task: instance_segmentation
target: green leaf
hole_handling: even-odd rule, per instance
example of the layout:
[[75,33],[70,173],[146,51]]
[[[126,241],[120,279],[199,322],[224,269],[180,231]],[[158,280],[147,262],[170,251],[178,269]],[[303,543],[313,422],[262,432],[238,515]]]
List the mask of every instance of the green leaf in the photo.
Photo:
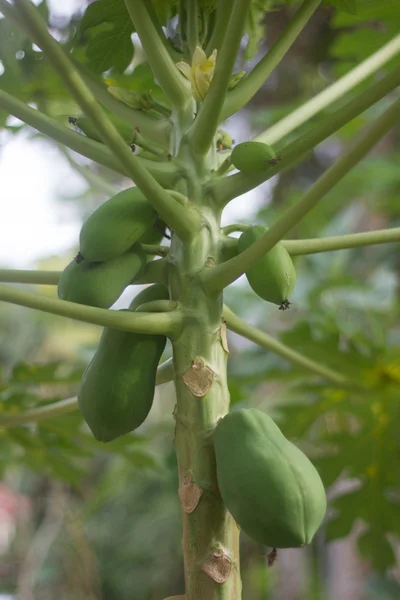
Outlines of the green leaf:
[[89,67],[98,74],[114,68],[117,72],[123,72],[129,65],[133,57],[134,48],[131,39],[134,28],[123,0],[115,0],[111,3],[107,0],[98,0],[88,6],[80,23],[76,38],[76,44],[86,45],[86,55]]

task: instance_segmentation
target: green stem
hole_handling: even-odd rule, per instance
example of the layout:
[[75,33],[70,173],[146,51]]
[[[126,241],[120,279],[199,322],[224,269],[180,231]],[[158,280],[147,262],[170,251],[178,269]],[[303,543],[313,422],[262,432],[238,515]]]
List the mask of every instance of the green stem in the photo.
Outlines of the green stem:
[[[11,427],[58,417],[67,414],[78,411],[78,403],[76,397],[71,397],[48,405],[36,407],[17,414],[0,414],[0,427]],[[161,364],[157,369],[156,382],[156,386],[172,381],[174,376],[172,357]]]
[[365,131],[358,141],[335,162],[317,181],[308,191],[299,202],[286,211],[280,219],[258,240],[237,256],[216,267],[206,269],[203,273],[203,281],[210,292],[218,293],[252,267],[275,245],[282,239],[284,235],[298,223],[373,147],[400,119],[400,100],[397,100],[369,127]]
[[221,121],[226,119],[246,105],[262,86],[273,71],[284,57],[322,1],[320,0],[305,0],[301,7],[291,20],[288,26],[268,52],[253,69],[233,90],[229,92],[225,100],[223,108]]
[[315,125],[292,142],[282,148],[278,147],[274,148],[282,159],[275,167],[269,167],[264,171],[250,175],[239,173],[227,177],[215,178],[206,186],[205,192],[212,194],[220,206],[224,206],[234,198],[245,193],[271,178],[297,161],[304,155],[312,150],[330,136],[392,91],[400,84],[400,69],[396,69],[379,81],[361,92],[353,99],[334,113]]
[[157,143],[154,142],[147,139],[137,130],[135,130],[133,136],[132,143],[139,146],[139,147],[165,159],[170,158],[169,152],[166,148],[161,146]]
[[5,283],[18,283],[25,284],[48,285],[57,285],[62,272],[63,271],[25,270],[0,269],[0,282]]
[[297,128],[305,123],[319,112],[341,98],[347,93],[386,64],[400,52],[400,35],[398,35],[348,73],[321,92],[295,110],[286,117],[282,119],[254,138],[254,141],[258,141],[266,143],[270,145],[274,144]]
[[159,38],[166,50],[169,54],[173,60],[179,61],[181,58],[181,54],[179,53],[172,47],[164,33],[159,21],[158,17],[153,5],[153,0],[144,0],[146,9],[156,31]]
[[[400,228],[387,229],[328,237],[294,240],[282,240],[281,242],[284,246],[291,256],[306,255],[324,252],[335,251],[359,247],[400,241]],[[227,237],[223,243],[224,252],[232,257],[238,255],[237,242],[236,238]],[[236,231],[243,231],[250,226],[240,224],[225,227],[221,230],[226,234]]]
[[168,285],[167,270],[167,263],[166,258],[162,258],[148,262],[147,263],[143,274],[135,280],[134,284],[137,285],[139,284],[156,283],[154,282],[161,283]]
[[205,51],[208,57],[216,48],[219,53],[222,46],[228,26],[231,12],[232,10],[232,0],[219,0],[217,5],[216,14],[216,19],[212,34]]
[[19,13],[29,24],[29,32],[41,48],[75,100],[97,128],[99,135],[116,157],[129,175],[163,219],[178,235],[184,239],[192,236],[197,231],[197,223],[193,212],[183,210],[164,190],[143,166],[138,158],[134,156],[114,126],[109,120],[85,84],[77,71],[54,38],[49,33],[43,21],[39,16],[35,7],[27,0],[15,0]]
[[162,312],[160,313],[168,312],[176,310],[178,305],[176,301],[172,300],[158,300],[154,301],[148,302],[139,306],[136,310],[138,312],[147,312],[151,313],[155,312],[157,313]]
[[131,332],[167,335],[172,336],[182,327],[182,315],[177,311],[160,314],[133,313],[91,307],[75,303],[47,297],[31,292],[14,288],[6,285],[0,285],[0,300],[53,314],[70,318],[80,321]]
[[185,106],[190,98],[188,90],[184,84],[184,81],[174,63],[168,51],[160,38],[143,1],[144,0],[125,0],[125,4],[134,26],[140,38],[146,57],[153,72],[160,85],[171,102],[176,107],[181,108]]
[[221,230],[222,233],[227,236],[231,233],[238,232],[243,232],[247,230],[250,226],[251,225],[239,223],[241,224],[233,224],[223,227]]
[[160,246],[148,244],[141,244],[143,251],[147,254],[152,255],[165,256],[168,254],[169,248],[166,246]]
[[[62,272],[63,271],[25,270],[0,269],[0,282],[6,283],[34,284],[39,285],[57,285]],[[167,264],[165,259],[159,259],[147,263],[143,274],[137,279],[135,279],[135,284],[152,283],[158,282],[163,283],[167,283],[166,268]],[[163,248],[167,251],[169,248],[143,245],[143,249],[149,254],[158,253],[164,253]]]
[[[4,91],[0,89],[0,108],[57,142],[66,146],[78,153],[125,176],[129,174],[111,152],[104,144],[89,138],[61,125],[55,120],[36,110]],[[172,162],[158,163],[148,160],[137,158],[155,179],[167,187],[172,187],[180,175],[180,171]]]
[[219,177],[225,175],[233,166],[231,162],[230,155],[231,151],[229,151],[229,155],[225,158],[224,157],[222,161],[218,167],[214,172],[214,176]]
[[345,249],[349,249],[363,246],[388,243],[393,242],[400,242],[400,228],[386,229],[373,231],[321,238],[298,240],[283,240],[282,242],[290,255],[294,256],[311,254]]
[[199,44],[198,31],[198,4],[197,0],[186,0],[187,26],[187,35],[186,35],[189,52],[192,57],[195,49]]
[[231,14],[222,49],[217,57],[215,71],[211,84],[204,101],[192,126],[188,133],[189,139],[197,155],[206,155],[212,145],[216,131],[221,120],[221,113],[232,72],[240,46],[241,38],[250,4],[248,0],[235,0]]
[[228,329],[263,347],[288,360],[336,384],[354,387],[354,383],[345,376],[311,359],[306,357],[253,326],[242,320],[224,304],[223,315],[226,322]]

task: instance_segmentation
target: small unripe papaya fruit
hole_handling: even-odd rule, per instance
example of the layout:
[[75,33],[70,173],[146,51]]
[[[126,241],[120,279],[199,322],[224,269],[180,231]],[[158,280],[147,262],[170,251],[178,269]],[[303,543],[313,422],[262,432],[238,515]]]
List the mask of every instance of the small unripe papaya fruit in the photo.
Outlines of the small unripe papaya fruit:
[[80,252],[86,261],[107,261],[122,255],[146,233],[156,221],[157,214],[145,197],[137,187],[131,187],[118,193],[103,203],[90,215],[81,228],[80,237]]
[[83,417],[97,440],[103,442],[108,442],[132,431],[143,423],[152,407],[158,364],[166,344],[166,336],[139,334],[105,328],[95,355],[84,373],[78,393],[78,404]]
[[109,308],[119,297],[127,286],[133,282],[140,274],[146,262],[146,257],[140,245],[136,244],[129,251],[118,257],[106,262],[92,262],[74,259],[62,272],[58,285],[58,295],[60,299],[102,308]]
[[261,142],[244,142],[235,146],[230,156],[232,164],[240,171],[246,174],[252,174],[267,168],[269,164],[274,165],[278,159],[272,147]]
[[[264,300],[279,305],[281,309],[288,308],[289,304],[288,299],[294,289],[296,281],[296,276],[294,266],[290,256],[283,244],[278,242],[256,265],[246,272],[246,276],[250,285],[255,293]],[[242,233],[238,241],[238,249],[241,253],[248,248],[256,241],[265,234],[267,228],[258,225],[249,227],[246,231]]]
[[241,528],[251,537],[262,544],[276,548],[300,547],[310,542],[321,524],[326,510],[326,496],[323,484],[317,471],[305,454],[284,437],[279,428],[269,416],[256,409],[241,409],[228,414],[219,421],[214,432],[214,444],[216,459],[218,485],[225,505]]

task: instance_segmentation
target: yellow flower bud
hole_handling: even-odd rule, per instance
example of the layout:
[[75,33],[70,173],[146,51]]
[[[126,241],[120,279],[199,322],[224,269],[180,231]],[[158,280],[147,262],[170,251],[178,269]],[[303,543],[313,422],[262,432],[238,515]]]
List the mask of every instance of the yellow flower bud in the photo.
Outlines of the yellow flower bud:
[[184,62],[177,63],[177,67],[189,81],[192,89],[192,94],[196,101],[203,101],[210,86],[214,73],[216,60],[217,50],[214,50],[212,54],[207,58],[203,50],[198,45],[193,54],[191,66]]

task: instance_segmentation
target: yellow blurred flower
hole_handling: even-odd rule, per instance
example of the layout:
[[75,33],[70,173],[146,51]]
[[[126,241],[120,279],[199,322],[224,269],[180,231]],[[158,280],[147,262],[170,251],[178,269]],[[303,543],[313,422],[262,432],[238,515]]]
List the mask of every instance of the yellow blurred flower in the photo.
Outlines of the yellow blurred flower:
[[208,59],[203,50],[198,45],[193,54],[191,66],[184,62],[178,62],[177,67],[190,82],[193,96],[196,101],[203,101],[211,84],[215,69],[217,50],[214,50]]

